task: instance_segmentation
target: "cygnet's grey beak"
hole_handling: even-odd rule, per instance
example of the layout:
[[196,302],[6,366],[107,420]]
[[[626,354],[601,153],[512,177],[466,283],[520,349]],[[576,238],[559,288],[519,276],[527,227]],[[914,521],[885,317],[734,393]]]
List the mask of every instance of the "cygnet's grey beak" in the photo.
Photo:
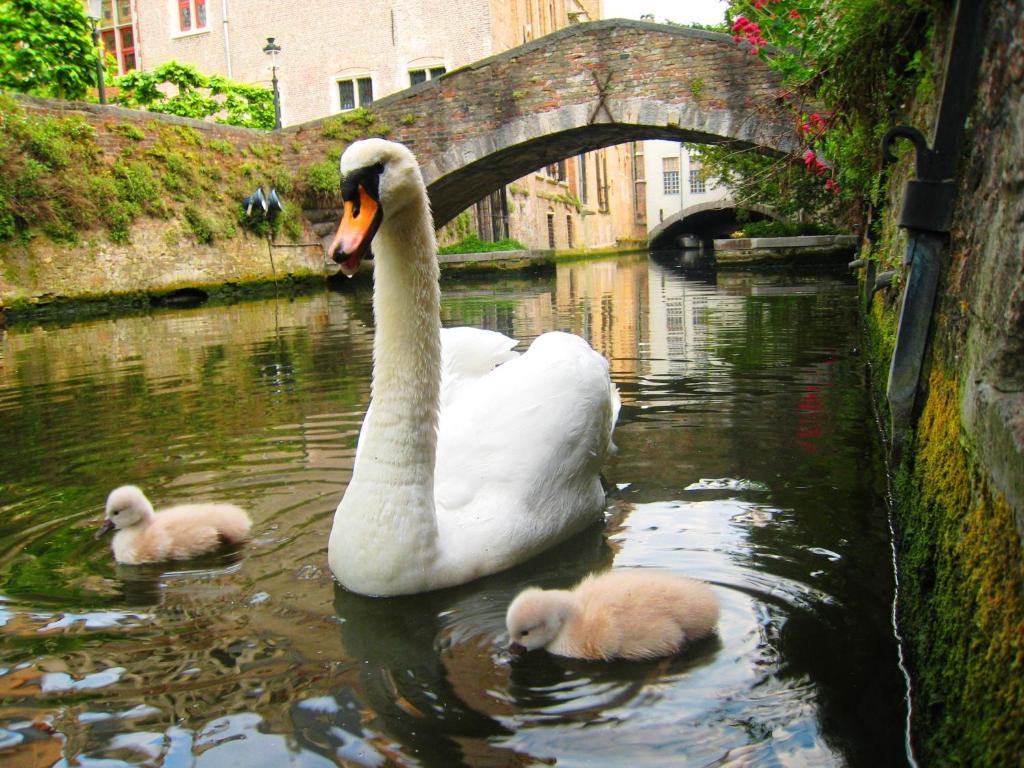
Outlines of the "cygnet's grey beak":
[[508,651],[512,658],[517,658],[525,654],[527,650],[525,646],[517,642],[514,641],[509,644]]
[[97,531],[95,535],[95,539],[99,539],[112,530],[116,527],[113,521],[109,519],[106,519],[101,526]]

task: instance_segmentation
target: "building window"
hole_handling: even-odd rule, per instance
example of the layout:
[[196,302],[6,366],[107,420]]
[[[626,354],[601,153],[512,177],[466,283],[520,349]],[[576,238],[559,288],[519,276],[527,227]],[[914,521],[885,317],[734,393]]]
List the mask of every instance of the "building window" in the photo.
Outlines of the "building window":
[[587,156],[585,153],[578,156],[579,174],[579,196],[582,203],[588,203],[587,165],[586,160]]
[[[207,28],[206,0],[177,0],[178,12],[178,27],[180,32],[185,32],[203,30]],[[128,2],[124,2],[123,5],[128,5]]]
[[339,110],[345,111],[367,106],[373,102],[373,92],[372,79],[368,77],[359,77],[340,80],[336,81],[339,95]]
[[557,181],[562,182],[567,180],[566,162],[562,160],[555,163],[545,166],[544,173],[550,178]]
[[413,86],[426,81],[438,78],[446,73],[446,67],[442,66],[409,70],[410,85]]
[[548,242],[550,250],[555,248],[555,236],[554,213],[550,212],[547,215],[547,220]]
[[114,55],[119,75],[137,68],[134,40],[133,18],[130,0],[103,0],[101,16],[98,26],[105,54]]
[[607,159],[604,152],[598,152],[595,157],[596,176],[597,188],[597,201],[599,211],[603,213],[609,211],[609,185],[607,167]]
[[677,195],[680,191],[679,166],[679,157],[665,157],[663,160],[663,193],[666,195]]
[[702,165],[700,160],[691,159],[689,174],[689,186],[691,194],[703,194],[706,190],[705,181],[702,174]]
[[573,222],[571,214],[566,214],[566,221],[567,245],[570,249],[574,247],[573,226]]
[[481,200],[476,205],[478,232],[481,241],[495,242],[509,238],[508,217],[508,206],[506,189],[503,185],[497,190]]
[[643,142],[632,142],[632,166],[634,193],[634,222],[642,225],[646,224],[646,185],[644,159],[644,147]]

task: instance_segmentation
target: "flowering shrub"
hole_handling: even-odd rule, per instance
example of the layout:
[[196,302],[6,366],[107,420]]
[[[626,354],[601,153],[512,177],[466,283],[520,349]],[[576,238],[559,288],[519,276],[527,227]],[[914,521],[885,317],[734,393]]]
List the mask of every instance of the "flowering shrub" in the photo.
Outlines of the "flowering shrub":
[[732,0],[726,16],[733,41],[783,76],[784,87],[777,98],[792,111],[795,130],[804,146],[799,161],[767,158],[756,153],[718,147],[701,148],[707,173],[732,186],[742,198],[754,198],[783,212],[809,211],[820,217],[844,220],[853,225],[868,202],[876,201],[881,185],[880,137],[895,121],[924,72],[922,47],[926,44],[930,18],[929,0]]

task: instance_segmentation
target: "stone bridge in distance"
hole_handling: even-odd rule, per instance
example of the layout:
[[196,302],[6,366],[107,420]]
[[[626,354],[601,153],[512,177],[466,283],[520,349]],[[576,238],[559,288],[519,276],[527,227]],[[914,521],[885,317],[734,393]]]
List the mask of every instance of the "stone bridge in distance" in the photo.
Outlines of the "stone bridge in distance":
[[[369,108],[377,121],[391,127],[387,137],[410,146],[420,161],[438,227],[494,190],[548,164],[584,152],[628,141],[666,139],[752,148],[775,154],[794,153],[800,149],[793,116],[782,99],[780,77],[727,35],[673,26],[617,19],[578,24],[376,101]],[[281,130],[282,143],[301,142],[303,161],[324,157],[340,143],[323,135],[326,118]]]

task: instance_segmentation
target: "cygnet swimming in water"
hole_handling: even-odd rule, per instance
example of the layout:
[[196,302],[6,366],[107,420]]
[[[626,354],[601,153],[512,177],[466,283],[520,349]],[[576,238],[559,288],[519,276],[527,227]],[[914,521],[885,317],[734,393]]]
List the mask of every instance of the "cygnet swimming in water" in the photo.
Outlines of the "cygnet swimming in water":
[[118,562],[131,565],[177,559],[187,559],[211,552],[223,543],[239,543],[247,538],[252,524],[249,515],[239,507],[224,503],[196,503],[171,507],[156,513],[150,502],[137,486],[128,485],[115,488],[108,496],[104,523],[95,535],[97,539],[116,528],[112,544],[113,555]]
[[635,660],[656,658],[675,654],[686,643],[708,635],[715,627],[719,614],[718,602],[711,588],[702,582],[658,571],[642,569],[621,569],[588,576],[572,590],[548,590],[529,588],[520,593],[509,606],[506,619],[513,654],[544,648],[557,655],[592,660],[628,659]]

